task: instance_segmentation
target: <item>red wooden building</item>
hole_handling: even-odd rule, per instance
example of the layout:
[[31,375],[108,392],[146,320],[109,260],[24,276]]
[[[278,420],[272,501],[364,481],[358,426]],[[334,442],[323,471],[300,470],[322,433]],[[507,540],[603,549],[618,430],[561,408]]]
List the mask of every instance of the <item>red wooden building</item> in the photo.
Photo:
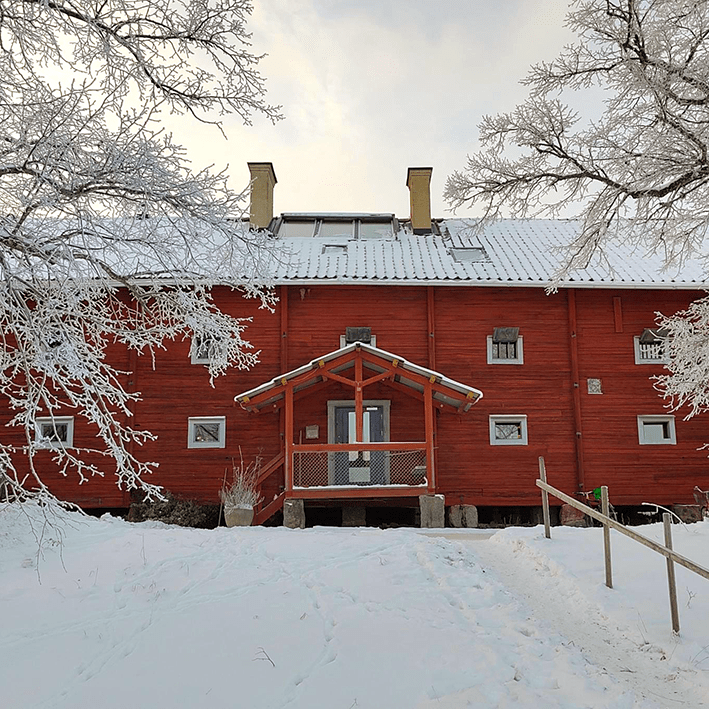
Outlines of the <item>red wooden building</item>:
[[[410,169],[411,218],[400,221],[392,214],[271,214],[275,176],[269,163],[251,164],[255,179],[251,223],[270,229],[284,249],[272,272],[279,301],[273,313],[227,288],[216,287],[213,297],[223,310],[240,317],[254,317],[246,336],[260,353],[260,363],[249,371],[231,371],[210,386],[201,343],[178,342],[151,359],[115,351],[116,363],[132,372],[129,385],[142,393],[133,424],[153,431],[159,439],[144,446],[142,457],[161,463],[153,479],[178,496],[214,503],[233,459],[264,459],[260,482],[265,501],[256,518],[259,524],[273,517],[287,500],[305,500],[305,512],[326,506],[363,508],[418,507],[420,495],[442,495],[446,506],[475,505],[485,519],[539,507],[538,456],[545,456],[550,483],[571,494],[608,484],[613,505],[691,503],[694,485],[709,489],[709,463],[701,446],[709,440],[704,416],[687,421],[666,409],[650,378],[663,370],[663,347],[655,327],[656,312],[674,313],[698,297],[703,284],[700,266],[691,263],[670,279],[652,258],[642,259],[620,244],[610,254],[614,272],[593,263],[554,295],[544,291],[557,265],[554,248],[568,241],[577,227],[572,221],[502,221],[476,236],[462,220],[431,220],[428,193],[430,168]],[[109,476],[80,485],[57,476],[51,482],[54,492],[90,508],[125,508],[130,501]],[[68,414],[74,446],[88,432]]]

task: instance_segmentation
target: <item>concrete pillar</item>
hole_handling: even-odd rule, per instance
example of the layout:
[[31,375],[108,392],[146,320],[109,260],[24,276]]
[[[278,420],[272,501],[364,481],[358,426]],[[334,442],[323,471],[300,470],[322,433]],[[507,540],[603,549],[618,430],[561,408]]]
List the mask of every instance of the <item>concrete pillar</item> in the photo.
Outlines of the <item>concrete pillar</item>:
[[420,511],[420,524],[421,528],[443,528],[445,525],[445,504],[443,495],[419,495]]
[[454,505],[449,508],[449,520],[451,527],[458,528],[478,528],[478,514],[477,507],[473,505]]
[[366,526],[366,507],[358,507],[346,506],[342,508],[342,527],[361,527]]
[[293,529],[298,528],[305,529],[305,519],[304,500],[300,499],[288,499],[284,501],[283,516],[283,522],[284,526]]

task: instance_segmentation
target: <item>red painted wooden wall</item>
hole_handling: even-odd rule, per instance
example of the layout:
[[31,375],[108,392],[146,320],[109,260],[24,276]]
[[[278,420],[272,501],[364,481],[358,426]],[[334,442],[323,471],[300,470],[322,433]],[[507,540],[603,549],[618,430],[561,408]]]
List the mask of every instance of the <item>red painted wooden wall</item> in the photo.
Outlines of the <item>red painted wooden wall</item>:
[[[240,317],[254,317],[246,335],[260,354],[260,363],[250,371],[231,371],[210,386],[206,367],[189,363],[189,341],[176,342],[156,354],[154,369],[149,356],[131,357],[116,348],[110,355],[119,367],[132,367],[131,386],[142,392],[142,400],[136,407],[134,425],[156,432],[158,440],[135,450],[144,459],[161,463],[152,480],[177,494],[215,503],[224,477],[241,453],[247,461],[260,454],[266,461],[278,453],[282,442],[280,413],[248,414],[233,403],[234,396],[338,348],[346,326],[370,326],[379,347],[484,391],[484,398],[466,414],[437,414],[438,487],[448,504],[505,505],[540,505],[536,484],[538,456],[545,456],[550,483],[570,493],[607,483],[614,504],[691,502],[693,485],[709,488],[709,460],[698,448],[709,439],[705,416],[683,422],[681,412],[676,415],[677,445],[639,445],[637,415],[667,413],[650,379],[662,366],[634,364],[633,337],[654,324],[655,311],[674,312],[701,295],[697,292],[590,289],[546,295],[542,288],[478,287],[365,286],[310,285],[281,288],[285,299],[272,314],[227,288],[215,290],[215,300],[224,310]],[[45,477],[57,494],[89,507],[126,507],[129,497],[116,489],[111,473],[80,486],[53,473],[48,453],[43,463]],[[391,399],[391,440],[423,439],[422,403],[380,383],[365,392],[365,399]],[[351,398],[351,391],[335,384],[297,402],[294,418],[296,442],[307,425],[319,425],[321,443],[327,440],[327,399]],[[487,365],[486,338],[497,326],[518,326],[524,342],[524,365]],[[193,416],[226,416],[226,447],[222,449],[187,449],[187,418]],[[526,414],[529,440],[526,446],[491,446],[488,419],[493,414]],[[587,378],[601,379],[603,394],[588,394]],[[94,434],[76,419],[75,443]],[[273,477],[265,493],[273,496],[283,481]]]

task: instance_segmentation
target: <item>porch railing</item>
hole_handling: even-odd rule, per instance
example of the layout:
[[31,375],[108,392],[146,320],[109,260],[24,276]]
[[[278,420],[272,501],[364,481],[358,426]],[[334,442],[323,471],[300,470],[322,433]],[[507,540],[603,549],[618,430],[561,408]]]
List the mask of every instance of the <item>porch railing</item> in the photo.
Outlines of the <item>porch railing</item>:
[[293,445],[292,478],[294,488],[334,487],[405,486],[428,488],[430,481],[428,470],[426,445],[422,442],[408,443],[376,443]]

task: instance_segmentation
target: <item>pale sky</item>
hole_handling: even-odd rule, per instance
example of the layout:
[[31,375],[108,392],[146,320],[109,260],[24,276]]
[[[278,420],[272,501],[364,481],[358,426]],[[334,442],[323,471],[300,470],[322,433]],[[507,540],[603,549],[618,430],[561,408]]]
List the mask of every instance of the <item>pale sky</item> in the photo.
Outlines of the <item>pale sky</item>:
[[253,34],[253,52],[269,54],[259,65],[267,81],[269,103],[281,104],[285,119],[274,126],[259,116],[250,127],[228,119],[223,125],[227,141],[214,129],[187,118],[168,122],[178,143],[184,144],[195,168],[229,166],[231,187],[241,190],[249,181],[247,161],[273,162],[278,181],[274,194],[274,212],[394,212],[401,218],[409,215],[406,173],[409,166],[433,166],[431,190],[433,217],[450,216],[441,195],[447,175],[464,166],[466,154],[477,148],[477,125],[483,115],[512,110],[528,93],[519,83],[533,63],[552,59],[574,36],[563,26],[568,0],[254,0],[254,11],[249,27]]

